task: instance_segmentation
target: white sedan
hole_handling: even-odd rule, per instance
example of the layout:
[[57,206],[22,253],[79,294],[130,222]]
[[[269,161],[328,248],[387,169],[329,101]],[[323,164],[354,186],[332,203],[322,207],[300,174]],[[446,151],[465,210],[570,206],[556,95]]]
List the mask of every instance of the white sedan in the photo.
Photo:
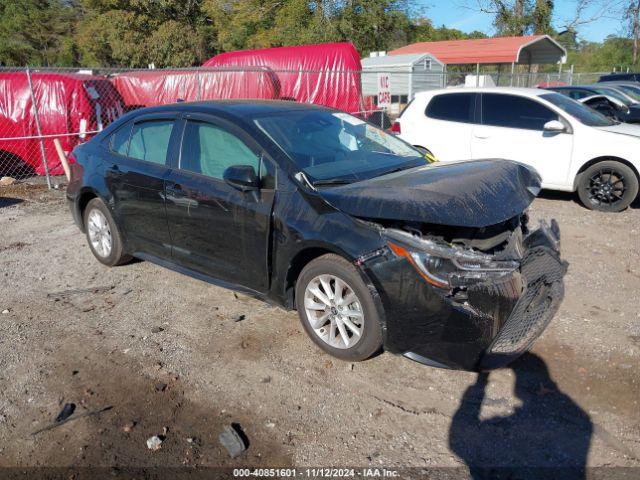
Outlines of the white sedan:
[[544,189],[578,192],[580,200],[588,208],[607,212],[621,211],[634,201],[638,193],[640,162],[640,126],[616,123],[593,110],[561,94],[539,89],[501,88],[467,88],[426,91],[418,93],[391,129],[406,141],[429,151],[440,161],[468,159],[501,158],[517,161],[533,167],[539,172]]

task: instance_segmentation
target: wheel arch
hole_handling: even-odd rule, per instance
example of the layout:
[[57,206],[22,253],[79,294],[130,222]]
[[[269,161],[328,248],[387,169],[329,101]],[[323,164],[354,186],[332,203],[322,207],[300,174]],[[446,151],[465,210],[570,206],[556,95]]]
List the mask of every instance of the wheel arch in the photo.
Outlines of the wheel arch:
[[79,194],[76,203],[76,207],[78,211],[80,221],[81,231],[85,232],[84,217],[84,213],[87,206],[89,202],[95,198],[101,198],[101,196],[94,190],[90,188],[86,188]]
[[614,156],[601,156],[592,159],[584,163],[580,168],[576,174],[574,179],[573,186],[573,190],[576,191],[581,177],[582,173],[592,166],[600,162],[605,161],[614,161],[619,162],[631,168],[634,173],[640,182],[640,173],[634,164],[627,160],[620,157]]
[[354,260],[340,250],[328,245],[309,245],[296,252],[290,260],[288,269],[285,277],[284,288],[284,292],[286,307],[291,309],[295,309],[295,287],[298,279],[304,267],[314,260],[326,254],[333,254],[341,256],[350,262]]

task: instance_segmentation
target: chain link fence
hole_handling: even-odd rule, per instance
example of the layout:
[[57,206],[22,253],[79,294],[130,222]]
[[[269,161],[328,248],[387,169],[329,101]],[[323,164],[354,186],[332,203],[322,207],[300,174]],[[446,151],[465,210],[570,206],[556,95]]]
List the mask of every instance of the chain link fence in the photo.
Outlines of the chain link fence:
[[[361,117],[383,128],[388,128],[419,89],[473,86],[501,86],[530,87],[594,83],[601,74],[577,74],[570,71],[551,73],[505,73],[500,71],[454,70],[437,73],[426,72],[311,70],[273,70],[265,67],[245,68],[215,68],[125,70],[103,68],[91,69],[0,68],[0,177],[11,177],[19,180],[43,175],[50,187],[56,181],[54,177],[65,173],[61,157],[68,157],[75,146],[89,139],[123,114],[139,108],[183,101],[234,99],[275,99],[317,104],[339,109]],[[379,75],[391,77],[385,92],[380,92]]]

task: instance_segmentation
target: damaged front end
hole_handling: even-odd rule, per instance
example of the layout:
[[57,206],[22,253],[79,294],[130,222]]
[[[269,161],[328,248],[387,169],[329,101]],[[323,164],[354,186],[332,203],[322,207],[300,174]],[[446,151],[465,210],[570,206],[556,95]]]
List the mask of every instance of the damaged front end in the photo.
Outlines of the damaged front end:
[[533,233],[528,231],[526,214],[487,229],[475,229],[420,225],[378,224],[388,249],[379,255],[362,262],[364,267],[379,284],[388,317],[386,327],[386,348],[420,362],[431,365],[472,370],[492,369],[505,365],[526,351],[543,331],[557,311],[564,294],[563,279],[568,265],[559,258],[559,230],[555,220],[549,225],[543,222]]

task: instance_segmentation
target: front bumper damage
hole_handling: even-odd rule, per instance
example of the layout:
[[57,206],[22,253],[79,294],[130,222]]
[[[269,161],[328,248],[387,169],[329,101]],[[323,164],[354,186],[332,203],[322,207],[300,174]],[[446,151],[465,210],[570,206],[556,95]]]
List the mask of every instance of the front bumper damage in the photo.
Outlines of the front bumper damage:
[[550,226],[544,223],[536,230],[519,239],[518,246],[519,266],[507,275],[491,277],[463,288],[436,288],[424,281],[406,259],[388,252],[366,259],[361,265],[378,290],[384,310],[385,349],[427,365],[475,371],[498,368],[507,364],[528,350],[544,330],[558,310],[564,294],[563,278],[567,270],[567,263],[561,260],[559,228],[553,220]]

